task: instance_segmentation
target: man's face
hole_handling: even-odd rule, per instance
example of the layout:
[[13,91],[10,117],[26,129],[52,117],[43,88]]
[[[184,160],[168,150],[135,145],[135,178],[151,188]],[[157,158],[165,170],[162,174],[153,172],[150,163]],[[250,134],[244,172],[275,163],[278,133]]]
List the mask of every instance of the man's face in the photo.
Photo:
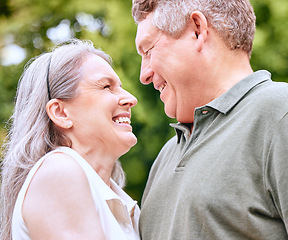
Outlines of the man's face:
[[150,13],[147,17],[138,24],[136,43],[137,51],[142,57],[140,80],[142,84],[148,84],[153,83],[155,89],[160,91],[160,97],[165,106],[165,111],[166,115],[172,118],[177,118],[178,122],[187,123],[194,121],[194,111],[195,107],[202,106],[202,94],[203,84],[200,77],[199,71],[204,71],[198,67],[197,52],[195,48],[195,41],[197,41],[197,37],[194,32],[187,27],[178,39],[164,33],[154,26],[152,22],[153,13]]

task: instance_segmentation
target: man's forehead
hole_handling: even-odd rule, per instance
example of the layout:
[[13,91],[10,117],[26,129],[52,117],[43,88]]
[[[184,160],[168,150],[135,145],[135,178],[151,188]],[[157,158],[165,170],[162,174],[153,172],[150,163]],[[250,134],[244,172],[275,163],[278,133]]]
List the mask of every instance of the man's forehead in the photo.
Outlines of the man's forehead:
[[149,44],[149,42],[153,42],[155,40],[153,40],[158,34],[156,33],[159,33],[159,29],[155,27],[152,21],[152,14],[148,14],[145,19],[138,23],[137,32],[135,41],[138,52],[140,50],[139,48],[143,47],[144,44]]

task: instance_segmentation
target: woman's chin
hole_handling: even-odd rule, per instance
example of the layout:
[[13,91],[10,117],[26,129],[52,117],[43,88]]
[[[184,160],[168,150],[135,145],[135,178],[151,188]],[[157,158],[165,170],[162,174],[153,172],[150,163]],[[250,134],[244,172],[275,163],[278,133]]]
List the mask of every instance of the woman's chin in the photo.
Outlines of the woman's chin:
[[126,142],[126,145],[123,149],[123,153],[122,155],[126,154],[132,147],[136,145],[137,141],[137,139],[135,135],[133,134],[129,140],[129,141]]

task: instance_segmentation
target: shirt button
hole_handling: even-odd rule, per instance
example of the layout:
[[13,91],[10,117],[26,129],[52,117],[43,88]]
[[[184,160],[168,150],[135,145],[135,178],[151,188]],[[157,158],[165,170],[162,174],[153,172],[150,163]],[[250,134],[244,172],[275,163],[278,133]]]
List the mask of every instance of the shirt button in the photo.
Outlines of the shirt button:
[[202,110],[202,115],[205,115],[209,113],[209,111],[207,110]]

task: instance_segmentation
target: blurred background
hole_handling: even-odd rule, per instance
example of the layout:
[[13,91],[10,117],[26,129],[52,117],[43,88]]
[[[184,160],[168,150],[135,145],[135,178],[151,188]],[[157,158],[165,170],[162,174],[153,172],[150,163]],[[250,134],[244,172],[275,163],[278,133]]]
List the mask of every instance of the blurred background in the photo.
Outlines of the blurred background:
[[[132,109],[132,120],[133,130],[138,139],[138,143],[125,155],[120,159],[127,176],[127,185],[125,189],[134,199],[140,201],[143,192],[150,168],[159,151],[166,141],[174,135],[174,130],[169,127],[169,123],[177,121],[167,118],[164,112],[162,103],[159,98],[159,93],[151,86],[143,86],[139,81],[140,64],[141,60],[136,51],[134,41],[137,27],[131,16],[131,0],[92,0],[88,1],[70,0],[0,0],[0,144],[4,141],[7,131],[5,125],[12,113],[13,109],[17,83],[25,65],[29,59],[50,49],[56,44],[73,37],[92,40],[95,46],[107,52],[113,58],[113,67],[123,83],[123,87],[138,98],[138,105]],[[251,0],[257,19],[257,28],[251,62],[254,70],[266,69],[271,72],[274,81],[288,81],[288,0]]]

